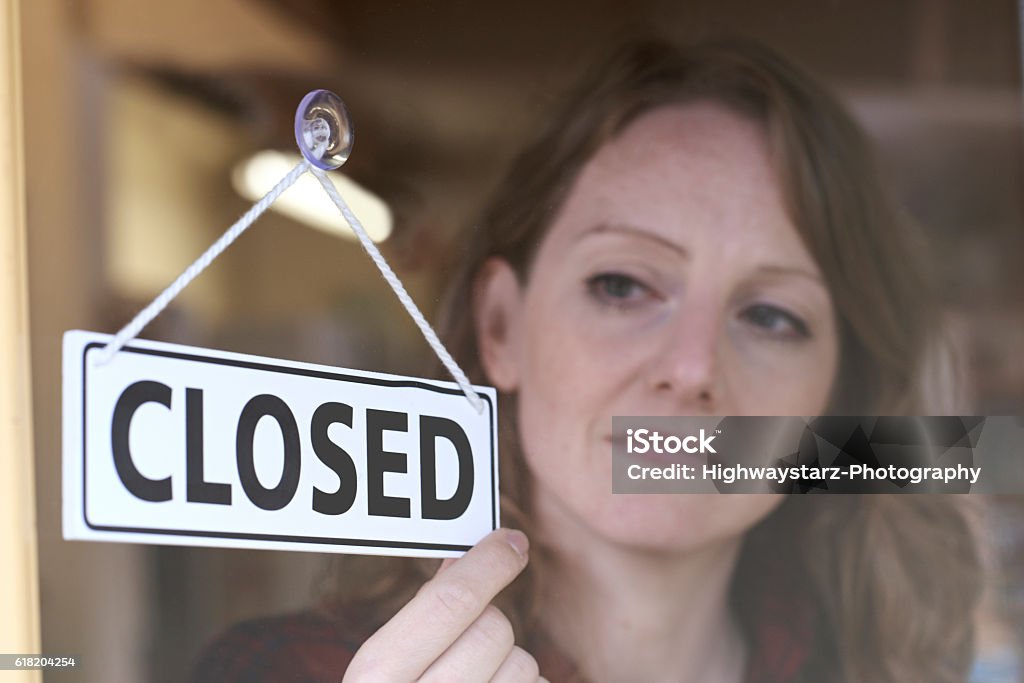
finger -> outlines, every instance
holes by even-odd
[[[528,542],[522,532],[499,528],[490,533],[462,557],[423,585],[417,594],[391,619],[363,644],[350,665],[357,673],[366,672],[370,680],[405,681],[415,680],[477,619],[494,596],[514,579],[526,566]],[[354,675],[351,680],[360,680]]]
[[[489,681],[505,660],[514,646],[514,633],[510,622],[500,610],[492,605],[488,605],[477,619],[471,625],[424,673],[419,680],[425,683],[456,681]]]
[[[439,566],[436,572],[435,571],[435,576],[439,574],[456,561],[457,558],[445,558]]]
[[[539,667],[535,658],[520,647],[515,645],[489,682],[493,683],[538,683],[539,675]]]

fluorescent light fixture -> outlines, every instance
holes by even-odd
[[[314,177],[306,172],[294,185],[284,192],[270,208],[293,219],[329,233],[353,240],[357,239],[334,204]],[[251,201],[258,201],[302,159],[299,155],[265,149],[242,161],[234,169],[232,175],[233,186],[240,195]],[[374,242],[383,242],[391,233],[393,220],[391,211],[384,201],[339,172],[326,172]]]

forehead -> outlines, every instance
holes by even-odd
[[[788,213],[762,125],[713,102],[660,107],[639,117],[599,150],[582,169],[552,229],[551,240],[570,239],[600,223],[623,223],[658,232],[659,236],[678,242],[693,240],[710,231],[719,238],[805,262],[810,260]]]

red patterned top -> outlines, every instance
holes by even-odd
[[[214,641],[204,652],[196,664],[192,681],[197,683],[338,683],[360,644],[370,634],[361,634],[355,626],[311,612],[253,620],[234,626]],[[795,595],[789,591],[765,591],[754,613],[760,615],[749,635],[751,649],[744,683],[793,683],[810,656],[815,628],[813,612],[807,600],[794,600]],[[541,673],[553,683],[569,683],[583,680],[572,662],[549,643],[539,643],[528,648],[539,663]]]

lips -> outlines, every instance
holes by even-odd
[[[610,444],[611,444],[614,449],[621,449],[624,453],[627,446],[627,439],[623,437],[606,436],[603,440]]]
[[[605,442],[612,447],[613,452],[642,463],[655,463],[660,465],[678,463],[692,465],[701,465],[707,463],[707,455],[698,453],[690,454],[683,451],[676,453],[657,453],[652,449],[645,453],[627,453],[627,438],[623,436],[609,435],[604,438]]]

